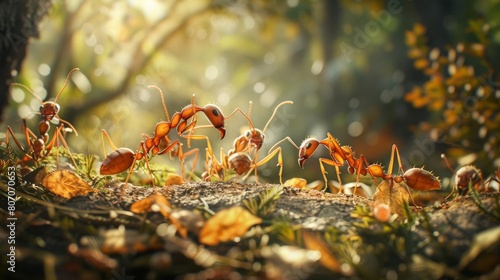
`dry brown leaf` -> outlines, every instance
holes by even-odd
[[[169,217],[171,210],[171,206],[165,196],[157,194],[154,194],[147,197],[132,204],[129,211],[139,214],[145,213],[153,211],[157,211],[161,213],[165,217]],[[151,209],[155,204],[159,209]]]
[[[165,186],[177,185],[181,185],[185,182],[184,181],[183,177],[177,174],[169,174],[166,179]]]
[[[85,195],[96,190],[79,177],[71,171],[63,170],[58,170],[45,175],[42,181],[42,185],[47,189],[53,193],[68,199],[78,196]]]
[[[307,185],[307,181],[306,180],[302,178],[295,177],[288,180],[284,183],[284,186],[290,186],[296,188],[303,188]]]
[[[390,208],[391,213],[395,213],[398,214],[398,218],[404,218],[404,203],[408,203],[409,199],[409,194],[407,190],[398,183],[394,183],[394,181],[390,179],[389,183],[385,180],[378,185],[376,190],[373,196],[373,200],[376,205],[382,203],[388,205]]]
[[[314,250],[320,252],[321,256],[319,262],[326,268],[332,271],[345,275],[349,275],[352,273],[352,269],[351,269],[346,266],[342,267],[342,263],[332,254],[328,247],[326,243],[318,237],[318,236],[308,232],[303,232],[302,234],[303,238],[306,248],[310,250]]]
[[[246,233],[251,226],[262,223],[262,219],[255,216],[240,206],[235,206],[230,208],[224,209],[218,212],[205,223],[200,232],[199,238],[200,242],[206,245],[214,246],[222,242],[226,242],[235,238],[240,237]]]

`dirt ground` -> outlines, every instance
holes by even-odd
[[[129,212],[132,204],[153,194],[153,188],[127,186],[122,200],[119,200],[120,182],[109,183],[101,190],[67,200],[36,188],[17,192],[21,199],[16,203],[18,220],[16,237],[17,269],[14,279],[70,279],[84,279],[95,277],[103,279],[160,279],[174,276],[189,279],[218,279],[219,277],[208,277],[205,265],[185,254],[161,254],[167,245],[150,238],[145,250],[133,250],[126,246],[121,249],[125,251],[121,254],[114,251],[99,258],[84,250],[74,251],[75,245],[84,246],[83,238],[124,226],[128,229],[144,232],[157,227],[166,220],[156,213],[140,215]],[[491,217],[479,208],[471,196],[464,196],[442,203],[438,202],[426,207],[410,207],[415,214],[425,211],[426,223],[414,224],[411,237],[413,245],[429,242],[429,228],[433,228],[440,245],[445,243],[449,252],[446,262],[448,267],[457,267],[474,242],[474,237],[486,230],[498,228],[499,220]],[[369,209],[374,205],[371,199],[358,196],[349,196],[314,190],[285,187],[276,202],[274,210],[266,222],[284,216],[292,225],[311,232],[324,233],[333,227],[342,234],[348,234],[356,231],[355,224],[361,220],[353,214],[357,206],[364,206]],[[214,213],[229,207],[242,204],[244,200],[255,198],[261,193],[276,186],[271,184],[243,184],[227,182],[200,182],[159,188],[157,192],[167,198],[173,209],[196,210],[208,210]],[[489,211],[499,210],[499,193],[481,195],[482,207]],[[247,274],[245,269],[232,267],[218,271],[220,278],[240,279]],[[300,277],[285,277],[281,274],[281,279],[323,279],[329,277],[338,278],[338,274],[327,275],[323,268],[318,273],[310,271]],[[491,261],[500,260],[500,244],[493,241],[493,247],[486,250]],[[162,274],[151,263],[155,257],[160,264],[163,256],[172,269]],[[210,251],[222,255],[230,255],[227,244],[222,244]],[[500,274],[499,262],[487,271],[487,280]],[[339,278],[363,279],[362,275],[350,274]],[[430,246],[426,256],[440,255]],[[256,273],[253,279],[272,278],[267,272],[265,277]],[[2,227],[0,237],[8,237],[8,232]],[[176,245],[178,253],[184,241],[177,237],[180,243]],[[1,195],[2,205],[6,205],[6,197]],[[473,274],[474,278],[481,276],[482,272]],[[2,244],[2,253],[9,247]],[[3,261],[2,274],[7,270]],[[6,221],[6,213],[2,212],[2,218]]]

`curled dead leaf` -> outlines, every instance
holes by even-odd
[[[53,193],[68,199],[78,196],[85,195],[96,190],[94,189],[77,175],[71,171],[63,170],[58,170],[48,174],[43,177],[42,181],[42,185],[47,189]]]
[[[235,206],[230,208],[224,209],[218,212],[205,223],[200,232],[199,239],[200,242],[206,245],[214,246],[222,242],[226,242],[242,236],[248,231],[248,229],[254,225],[262,223],[262,219],[255,216],[241,206]]]
[[[165,196],[157,194],[154,194],[147,197],[132,204],[129,210],[134,213],[139,214],[155,211],[160,212],[164,217],[168,217],[171,210],[171,206]]]

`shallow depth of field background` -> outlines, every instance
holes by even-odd
[[[288,135],[298,144],[310,135],[323,140],[329,131],[343,145],[351,146],[357,155],[364,154],[370,163],[380,162],[387,167],[392,144],[397,144],[403,157],[404,167],[422,166],[441,175],[450,176],[440,157],[441,152],[447,152],[455,165],[459,157],[472,154],[480,158],[478,148],[466,141],[436,141],[428,129],[443,118],[442,112],[432,112],[425,108],[416,108],[404,98],[414,87],[425,83],[430,78],[415,68],[414,60],[408,56],[407,34],[418,22],[425,27],[428,46],[445,52],[459,43],[477,40],[468,27],[471,21],[482,20],[489,23],[489,39],[492,46],[500,44],[499,16],[500,8],[499,1],[307,1],[293,0],[283,1],[207,0],[185,1],[136,0],[122,1],[93,0],[89,1],[56,1],[48,17],[42,22],[40,38],[32,42],[22,70],[16,81],[27,86],[43,99],[54,98],[71,68],[80,68],[58,100],[61,107],[60,116],[74,125],[80,134],[66,137],[73,153],[93,153],[102,157],[101,129],[107,129],[116,146],[136,149],[144,133],[152,134],[156,123],[166,119],[158,92],[147,85],[156,85],[163,89],[170,115],[189,104],[194,93],[198,105],[217,104],[226,115],[238,107],[247,113],[249,101],[253,102],[251,118],[255,127],[262,130],[277,103],[290,99],[295,104],[282,107],[266,132],[266,141],[259,154],[260,159],[280,139]],[[13,88],[9,110],[0,131],[9,125],[17,132],[21,132],[21,118],[27,118],[31,129],[36,130],[39,102],[21,88]],[[283,178],[303,177],[309,180],[321,179],[317,157],[329,157],[326,149],[319,149],[302,171],[297,164],[297,150],[287,141],[282,145],[285,164]],[[229,151],[234,139],[248,128],[248,123],[240,114],[226,120],[227,135],[221,142],[218,132],[211,128],[199,129],[197,133],[208,135],[218,157],[220,146]],[[272,182],[278,182],[276,158],[258,171],[261,176]],[[495,154],[486,162],[475,162],[486,172],[491,172],[499,154]],[[193,140],[193,146],[201,149],[197,172],[202,173],[205,143]],[[154,158],[152,162],[164,162],[175,168],[179,167],[178,160],[163,156]],[[499,131],[490,130],[479,136],[492,137]],[[336,179],[334,168],[329,168],[329,179]],[[199,113],[200,124],[206,124],[205,116]],[[490,57],[492,64],[498,66],[498,57]],[[487,85],[498,90],[497,84],[493,82]],[[348,168],[341,167],[344,176]]]

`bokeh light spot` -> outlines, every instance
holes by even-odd
[[[356,121],[349,124],[349,125],[347,129],[348,133],[351,137],[357,137],[361,135],[363,131],[364,128],[361,122]]]

